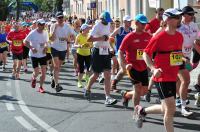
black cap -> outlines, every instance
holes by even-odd
[[[59,17],[64,17],[63,13],[61,12],[57,12],[56,15],[57,19]]]
[[[194,13],[193,14],[198,12],[194,11],[194,9],[193,8],[189,6],[185,6],[182,10],[183,14],[190,14]]]

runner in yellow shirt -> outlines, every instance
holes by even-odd
[[[82,81],[81,81],[83,77],[84,73],[84,67],[85,65],[87,69],[86,74],[86,82],[88,82],[89,78],[89,73],[91,58],[91,53],[90,48],[92,47],[92,43],[87,41],[88,37],[89,29],[90,29],[89,25],[85,24],[84,23],[81,27],[81,32],[76,38],[75,43],[75,47],[77,47],[77,61],[79,66],[78,81],[78,87],[81,88],[83,87]]]

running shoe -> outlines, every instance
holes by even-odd
[[[39,87],[39,88],[38,92],[43,93],[45,93],[44,89],[42,88],[44,87]]]
[[[198,91],[196,92],[200,92],[200,85],[196,84],[195,83],[194,88]]]
[[[186,107],[181,110],[181,114],[185,117],[191,116],[193,113],[194,112],[190,112],[188,107]]]
[[[4,65],[2,68],[3,71],[6,71],[6,69]]]
[[[145,96],[144,94],[144,99],[146,102],[150,102],[151,100],[151,92],[149,90]]]
[[[55,88],[55,82],[53,78],[51,81],[51,88]]]
[[[103,84],[104,82],[104,78],[102,77],[100,78],[99,79],[99,84]]]
[[[197,105],[195,106],[200,107],[200,93],[196,93],[195,96],[195,98],[196,100],[194,105]]]
[[[110,97],[105,100],[105,105],[108,106],[113,105],[117,103],[117,100],[113,98]]]
[[[84,98],[86,98],[89,102],[91,99],[91,91],[90,91],[85,88],[84,89]]]
[[[36,79],[31,78],[33,79],[31,79],[31,84],[32,88],[35,88],[36,86]]]
[[[59,92],[63,90],[62,85],[61,87],[58,83],[55,88],[56,92]]]
[[[143,112],[141,112],[143,109],[143,107],[139,105],[137,105],[134,110],[134,118],[137,128],[142,128],[143,124],[143,118],[145,115],[140,114]]]
[[[176,107],[181,108],[181,102],[180,98],[176,98]]]
[[[78,88],[83,88],[83,85],[81,81],[78,81],[78,85],[77,83]]]
[[[121,91],[122,101],[122,105],[126,108],[128,108],[129,98],[128,100],[125,96],[127,92],[128,91],[123,90]]]

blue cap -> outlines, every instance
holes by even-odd
[[[108,22],[112,22],[112,20],[109,12],[107,11],[105,11],[101,13],[100,18],[103,18],[106,22],[110,23]]]
[[[21,26],[27,26],[29,25],[25,22],[23,22],[22,21]]]
[[[148,23],[148,21],[147,17],[143,14],[139,14],[135,16],[135,21],[137,21],[144,24]]]

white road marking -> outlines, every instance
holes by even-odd
[[[38,130],[34,127],[27,121],[21,116],[15,116],[14,118],[24,127],[30,131],[35,131]]]
[[[8,103],[5,103],[8,111],[14,111],[15,109],[12,103],[10,102],[6,102]],[[10,97],[12,96],[11,92],[7,92],[7,96],[11,96]]]
[[[57,130],[52,127],[42,120],[29,109],[26,105],[22,98],[20,88],[19,80],[15,80],[15,85],[14,85],[16,90],[17,96],[18,101],[19,99],[18,103],[22,111],[30,118],[43,128],[47,131],[50,132],[58,132]]]

